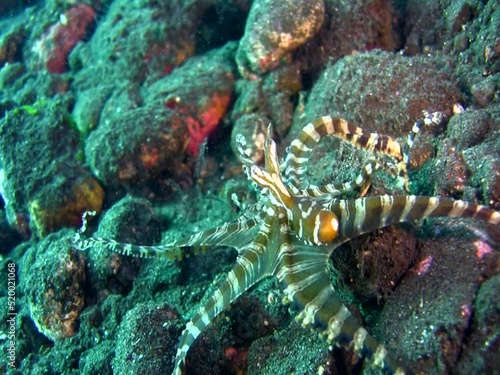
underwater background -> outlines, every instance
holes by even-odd
[[[96,249],[80,252],[72,244],[85,212],[95,211],[85,230],[126,243],[152,245],[234,220],[258,199],[237,158],[236,134],[243,134],[248,141],[253,161],[263,163],[262,136],[270,123],[280,156],[305,124],[322,115],[342,117],[366,130],[404,139],[424,111],[444,113],[444,124],[424,128],[412,148],[409,169],[410,193],[467,200],[500,210],[500,7],[496,0],[162,0],[0,0],[0,374],[170,374],[180,333],[199,303],[211,295],[236,258],[234,250],[222,247],[179,261],[132,258]],[[385,228],[358,238],[333,251],[331,279],[349,308],[365,327],[412,371],[422,374],[500,374],[500,256],[492,244],[500,240],[498,229],[472,222],[442,219]],[[327,342],[295,321],[277,281],[269,278],[241,297],[201,335],[188,353],[186,374],[368,374],[372,371],[349,350],[330,348]],[[369,156],[338,140],[323,140],[309,159],[308,178],[318,183],[353,181]],[[405,193],[385,171],[373,177],[368,195]]]

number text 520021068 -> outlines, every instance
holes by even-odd
[[[16,363],[16,314],[17,316],[16,307],[16,264],[10,261],[7,265],[7,294],[8,298],[7,321],[8,330],[7,337],[7,356],[8,360],[7,362],[10,367],[14,368]]]

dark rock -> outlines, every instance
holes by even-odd
[[[265,337],[254,342],[251,347],[248,356],[249,366],[248,371],[248,375],[267,374],[283,375],[293,373],[299,375],[317,374],[320,367],[325,368],[329,358],[326,342],[317,337],[317,333],[301,328],[296,322],[292,322],[288,328],[280,331],[274,335]]]
[[[436,195],[441,195],[450,196],[457,198],[461,198],[470,177],[470,170],[461,152],[459,152],[453,143],[448,140],[446,140],[440,144],[434,171],[435,175],[441,177],[436,179]]]
[[[464,34],[458,34],[454,39],[453,43],[453,47],[456,52],[462,52],[466,50],[469,46],[469,38]]]
[[[469,185],[477,189],[472,196],[465,197],[471,200],[480,198],[496,209],[500,209],[500,163],[498,159],[498,155],[500,151],[498,137],[492,137],[485,142],[463,152],[463,157],[471,171],[471,179],[468,181]]]
[[[483,141],[487,136],[489,132],[493,127],[493,122],[488,112],[483,110],[467,110],[460,114],[451,117],[447,125],[447,136],[453,138],[454,141],[459,149],[462,150],[476,145]]]
[[[112,362],[113,372],[126,375],[142,373],[153,374],[164,374],[172,371],[172,359],[174,355],[180,329],[180,322],[177,312],[166,304],[149,303],[138,305],[128,312],[120,326],[117,339],[116,355]]]
[[[467,336],[470,319],[473,314],[473,302],[480,272],[480,264],[476,258],[474,247],[471,242],[457,234],[458,226],[454,231],[444,234],[445,238],[422,241],[421,260],[401,282],[389,299],[382,312],[379,323],[374,331],[375,335],[384,335],[388,348],[395,348],[408,368],[414,371],[429,374],[439,374],[445,371],[454,371],[459,368],[458,361],[464,349],[463,344]],[[440,224],[433,224],[435,230]]]
[[[416,239],[410,230],[398,227],[387,227],[379,230],[375,233],[359,237],[343,247],[347,250],[337,249],[336,252],[347,251],[342,257],[334,257],[333,262],[337,270],[347,270],[341,274],[345,285],[349,285],[360,301],[370,302],[379,301],[388,297],[408,270],[415,262],[419,254]]]
[[[462,27],[466,25],[482,6],[479,1],[472,1],[460,0],[458,1],[448,0],[437,2],[430,0],[411,0],[406,2],[403,10],[405,19],[404,34],[406,36],[414,35],[421,39],[422,47],[431,48],[439,48],[444,44],[448,43],[447,39],[451,38],[462,30]]]
[[[21,242],[21,237],[18,232],[12,229],[9,225],[6,218],[5,211],[0,209],[0,254],[5,254],[11,251],[15,246]]]
[[[464,345],[465,350],[462,354],[457,367],[457,374],[463,375],[470,374],[494,374],[498,370],[497,365],[499,343],[495,338],[500,328],[500,305],[497,296],[500,285],[500,275],[496,275],[483,283],[479,289],[473,306],[474,310],[470,329],[470,333]]]
[[[188,138],[188,129],[184,126],[185,122],[184,117],[166,108],[141,107],[124,113],[115,117],[113,123],[103,124],[90,134],[86,141],[85,150],[86,158],[92,171],[103,184],[111,188],[117,188],[134,184],[145,184],[158,177],[160,173],[167,172],[174,176],[183,162],[183,151]]]
[[[369,131],[380,132],[395,137],[406,136],[416,120],[422,118],[422,111],[441,111],[450,116],[452,105],[459,101],[461,95],[452,71],[446,60],[426,57],[409,58],[382,52],[372,52],[346,57],[326,69],[314,86],[307,100],[304,116],[295,119],[291,133],[293,137],[308,122],[321,115],[340,116]],[[432,132],[436,130],[423,128],[422,132]]]
[[[62,236],[53,234],[44,240],[36,247],[31,250],[37,254],[29,258],[23,269],[30,269],[29,273],[23,278],[22,287],[27,297],[31,316],[39,331],[52,340],[60,340],[75,335],[78,329],[78,321],[80,313],[84,306],[85,290],[85,258],[82,253],[69,248],[68,236]]]
[[[300,62],[314,77],[319,76],[319,71],[327,65],[335,62],[344,57],[355,53],[371,51],[377,49],[388,51],[395,51],[399,49],[402,43],[400,35],[400,17],[392,1],[384,0],[379,0],[368,2],[364,0],[327,0],[325,4],[325,19],[323,26],[311,42],[307,44],[297,52],[297,57]]]
[[[3,32],[0,38],[0,69],[6,64],[10,64],[22,61],[22,55],[21,51],[26,37],[25,31],[21,25],[17,25],[10,28],[9,32]],[[0,15],[1,11],[2,4],[0,4]]]
[[[495,93],[497,93],[500,87],[499,83],[495,81],[494,76],[490,76],[472,86],[472,94],[475,101],[479,107],[485,107],[493,100]]]
[[[103,217],[96,235],[105,238],[113,238],[122,242],[140,245],[155,245],[160,239],[160,227],[149,201],[128,196],[115,204]],[[97,291],[107,290],[112,293],[126,294],[132,288],[132,284],[137,275],[142,263],[140,259],[128,257],[102,250],[94,246],[88,253],[90,277],[91,285]]]
[[[33,4],[37,1],[27,0],[0,0],[0,14],[12,16],[14,14],[21,11],[24,7],[29,6],[33,6]]]

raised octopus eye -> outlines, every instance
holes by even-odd
[[[339,226],[339,221],[337,216],[333,212],[326,210],[320,210],[317,215],[316,220],[316,224],[314,230],[314,234],[315,242],[319,244],[325,244],[333,241],[336,237],[338,232]]]

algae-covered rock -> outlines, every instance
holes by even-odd
[[[30,231],[42,237],[63,227],[81,225],[81,215],[86,211],[100,212],[104,197],[104,192],[99,184],[82,165],[79,136],[73,129],[73,123],[68,111],[69,104],[67,100],[57,100],[55,101],[40,101],[31,106],[21,106],[10,111],[0,121],[0,163],[3,167],[0,191],[6,207],[7,218],[10,224],[28,238]]]
[[[103,124],[90,134],[86,141],[85,148],[86,158],[94,175],[106,186],[114,188],[136,184],[145,184],[157,178],[160,173],[166,172],[175,176],[183,160],[189,133],[187,128],[184,124],[183,116],[167,108],[155,107],[140,107],[115,117],[113,123]]]
[[[79,93],[72,113],[76,126],[79,131],[83,136],[87,136],[90,132],[97,127],[100,119],[102,110],[111,93],[112,89],[110,86],[100,86],[98,87],[93,87]]]
[[[27,296],[30,314],[39,331],[51,340],[59,340],[75,335],[78,329],[78,318],[84,305],[85,291],[85,257],[82,253],[69,247],[70,239],[68,235],[63,236],[52,234],[33,249],[24,266],[25,272],[29,264],[29,272],[24,276],[23,287],[24,292]]]
[[[113,188],[127,187],[133,185],[146,185],[166,175],[181,184],[191,178],[192,160],[189,155],[197,156],[202,143],[215,132],[228,111],[232,98],[234,79],[232,59],[234,55],[234,43],[198,58],[194,58],[168,75],[145,87],[140,90],[132,84],[125,84],[111,95],[103,109],[98,127],[87,138],[85,146],[85,155],[93,172],[104,185]]]
[[[158,220],[154,213],[150,202],[144,199],[126,196],[111,207],[102,217],[97,235],[106,238],[114,238],[119,241],[143,245],[156,245],[160,239],[160,230]],[[130,290],[142,263],[140,259],[128,257],[104,251],[98,247],[92,247],[87,254],[89,262],[90,280],[93,287],[96,291],[108,290],[113,293],[124,293]]]
[[[185,126],[189,132],[187,151],[192,155],[197,155],[201,145],[209,136],[215,132],[228,110],[232,100],[235,70],[235,66],[233,62],[236,45],[233,43],[229,43],[223,47],[212,51],[202,56],[193,58],[182,66],[174,70],[171,74],[156,81],[145,89],[143,95],[145,104],[151,106],[165,106],[184,116]]]

